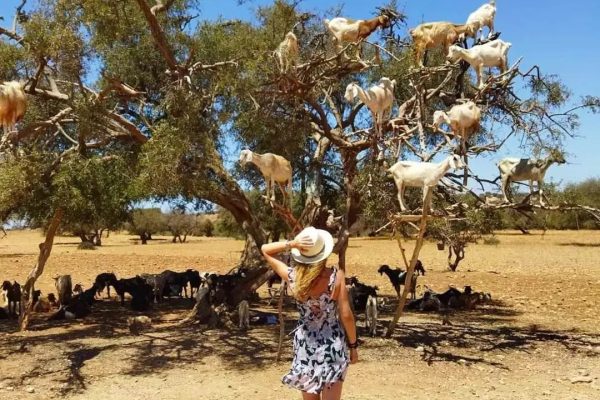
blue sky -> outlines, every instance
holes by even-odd
[[[597,20],[600,15],[600,0],[579,0],[568,2],[561,0],[497,0],[496,29],[502,32],[502,38],[513,44],[510,53],[511,61],[524,56],[523,69],[535,64],[540,65],[545,73],[557,74],[573,92],[575,98],[581,95],[600,95],[600,81],[597,74],[600,63],[600,32],[597,28]],[[566,144],[569,164],[551,168],[548,175],[554,182],[562,183],[578,181],[592,177],[600,177],[600,164],[597,159],[600,146],[600,115],[582,114],[581,123],[577,138],[569,139]],[[423,21],[445,20],[459,23],[467,19],[468,14],[486,1],[482,0],[399,0],[398,3],[409,17],[408,25],[413,26]],[[204,19],[227,18],[252,19],[254,7],[272,2],[268,0],[251,0],[239,7],[237,0],[200,0],[200,16]],[[353,18],[371,17],[375,7],[385,2],[358,0],[304,0],[300,7],[305,10],[323,12],[339,4],[344,5],[344,15]],[[512,142],[497,154],[471,161],[471,167],[479,174],[493,177],[497,176],[495,162],[506,156],[527,156],[518,147],[516,142]],[[12,20],[12,13],[19,0],[0,0],[0,15],[7,19],[0,24],[7,26]]]

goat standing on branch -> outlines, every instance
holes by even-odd
[[[4,134],[1,143],[3,144],[8,138],[8,136],[14,129],[16,122],[20,121],[26,112],[27,104],[26,96],[21,82],[13,81],[0,84],[0,123],[3,127]]]
[[[428,192],[437,185],[439,181],[446,173],[450,169],[464,168],[464,165],[459,155],[453,154],[440,163],[419,162],[409,161],[400,161],[395,164],[388,170],[393,176],[398,192],[398,199],[401,211],[406,211],[407,208],[404,202],[404,194],[406,187],[423,187],[423,200],[427,197]]]
[[[357,96],[362,103],[366,105],[370,111],[376,128],[376,131],[380,136],[382,124],[385,118],[389,119],[394,99],[394,92],[396,81],[385,77],[382,77],[377,84],[366,90],[363,89],[355,83],[350,83],[347,87],[345,93],[345,98],[348,102],[352,102]]]
[[[296,66],[299,56],[299,47],[297,38],[295,34],[291,31],[286,34],[285,38],[278,46],[274,53],[279,63],[279,68],[281,73],[286,73],[291,68]]]
[[[467,146],[470,136],[476,133],[480,128],[481,110],[472,100],[465,103],[453,106],[447,113],[443,111],[435,111],[433,117],[433,124],[437,129],[444,123],[450,126],[452,133],[460,139],[461,154],[463,155],[465,163],[464,186],[466,186],[468,175],[466,170],[467,160]]]
[[[488,38],[492,37],[494,30],[494,23],[496,12],[496,0],[491,0],[490,2],[481,6],[477,10],[470,14],[465,25],[468,25],[472,27],[473,34],[473,38],[477,41],[477,33],[479,33],[480,37],[483,38],[483,28],[488,26],[489,30]]]
[[[345,43],[357,43],[367,38],[376,30],[381,27],[384,28],[389,26],[390,22],[390,18],[386,15],[379,15],[381,16],[366,20],[356,20],[340,17],[335,18],[331,20],[325,19],[324,22],[327,28],[332,33],[336,45],[339,51]],[[360,47],[358,53],[358,57],[360,60]]]
[[[461,47],[453,44],[449,49],[447,57],[449,61],[454,62],[463,59],[475,69],[477,77],[477,85],[480,89],[484,86],[484,82],[482,78],[485,67],[499,67],[502,74],[508,70],[508,52],[512,44],[498,39],[467,49]]]
[[[469,25],[459,25],[447,22],[433,22],[422,24],[409,31],[413,41],[416,61],[420,67],[424,67],[423,60],[425,51],[428,50],[442,47],[445,55],[448,54],[448,49],[463,36],[473,36],[473,27]]]
[[[530,188],[530,193],[533,194],[533,181],[537,181],[540,201],[540,205],[544,206],[543,193],[543,180],[548,169],[553,163],[564,164],[566,159],[560,154],[551,154],[543,160],[529,159],[507,158],[500,161],[497,166],[500,172],[502,183],[502,190],[506,204],[510,202],[508,195],[510,191],[510,182],[523,181],[529,180]]]
[[[266,198],[274,203],[275,200],[275,183],[278,184],[285,198],[292,196],[292,170],[291,163],[283,157],[275,154],[269,153],[260,154],[252,152],[251,150],[246,149],[241,151],[239,161],[243,167],[248,163],[252,163],[257,166],[266,182],[267,188]]]

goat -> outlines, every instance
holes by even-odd
[[[375,336],[376,334],[378,315],[377,301],[377,297],[369,295],[367,301],[365,313],[366,317],[366,327],[369,332],[371,336]]]
[[[139,335],[141,331],[148,330],[151,326],[151,319],[146,316],[137,316],[133,317],[127,317],[127,324],[131,334],[135,335]]]
[[[7,304],[7,314],[10,316],[15,316],[20,313],[21,295],[21,286],[15,280],[12,285],[9,281],[4,281],[2,285],[2,290],[4,291]],[[16,305],[19,304],[19,307]]]
[[[454,62],[463,59],[475,69],[477,77],[477,87],[481,89],[484,85],[483,78],[484,67],[498,67],[502,73],[506,72],[508,68],[508,52],[512,44],[498,39],[467,49],[454,45],[450,46],[447,55],[448,60]]]
[[[174,295],[181,297],[181,292],[183,291],[187,299],[188,297],[187,293],[188,275],[186,272],[176,272],[169,270],[165,270],[160,274],[164,280],[163,293],[162,291],[163,296],[170,297]]]
[[[133,294],[137,288],[143,285],[147,285],[143,278],[142,279],[139,275],[133,278],[119,279],[116,283],[115,289],[117,294],[121,299],[121,305],[124,306],[124,297],[125,293],[129,293],[133,298]]]
[[[367,90],[363,89],[355,83],[351,83],[347,86],[344,97],[348,102],[352,102],[358,96],[360,101],[367,106],[371,113],[374,124],[379,135],[384,118],[389,118],[394,100],[394,89],[396,84],[396,80],[391,80],[383,76],[376,85],[372,86]]]
[[[274,53],[279,63],[279,68],[281,73],[286,73],[291,67],[295,67],[299,56],[299,49],[297,37],[294,33],[290,31],[286,34],[285,38],[278,46]]]
[[[333,36],[333,38],[339,52],[340,51],[344,43],[356,43],[366,39],[376,30],[380,27],[388,27],[391,19],[385,15],[379,15],[381,16],[366,20],[354,20],[342,17],[337,17],[330,20],[325,18],[324,23]],[[360,48],[358,51],[358,58],[360,58]]]
[[[77,283],[79,284],[75,284],[73,288],[73,295],[78,295],[82,293],[83,293],[83,288],[82,284],[81,284]]]
[[[269,153],[259,154],[247,149],[241,151],[239,159],[240,164],[244,166],[248,163],[252,163],[257,166],[266,182],[267,188],[267,198],[275,202],[275,189],[274,184],[277,183],[285,197],[287,196],[284,188],[286,184],[291,201],[292,189],[292,170],[291,163],[283,157],[275,154]]]
[[[158,303],[158,301],[162,300],[163,293],[166,285],[166,280],[164,274],[140,274],[140,276],[146,283],[152,287],[153,291],[153,296],[154,303]]]
[[[245,330],[249,329],[249,304],[247,300],[244,300],[239,303],[238,307],[239,323],[239,329],[241,330]]]
[[[116,291],[116,285],[117,279],[115,273],[102,273],[97,275],[95,279],[95,283],[98,290],[97,295],[100,296],[105,287],[107,290],[107,298],[110,298],[110,289],[111,285]]]
[[[477,40],[477,32],[479,32],[481,37],[483,37],[483,28],[488,26],[489,30],[488,38],[492,36],[494,31],[494,21],[496,13],[496,0],[490,0],[490,2],[481,6],[475,11],[470,14],[467,20],[465,25],[468,25],[472,27],[473,34],[473,38]]]
[[[415,55],[416,60],[419,66],[423,68],[423,57],[426,50],[442,47],[444,51],[444,55],[448,54],[448,49],[464,35],[473,36],[473,27],[469,25],[459,25],[446,22],[432,22],[422,24],[410,30],[410,34],[414,43]]]
[[[23,83],[16,81],[9,81],[0,85],[0,125],[2,125],[4,130],[4,134],[0,143],[3,144],[8,139],[8,135],[13,131],[16,123],[21,120],[25,113],[27,108],[27,101]]]
[[[48,318],[50,320],[73,319],[85,317],[91,313],[96,294],[98,289],[95,282],[92,287],[71,298],[68,303],[61,305],[58,311]]]
[[[439,128],[445,122],[451,129],[453,134],[458,136],[461,141],[461,149],[464,155],[466,155],[466,147],[469,137],[480,129],[481,109],[472,101],[467,101],[466,103],[453,106],[448,112],[438,110],[433,113],[433,123],[434,127]]]
[[[132,297],[131,302],[131,306],[132,310],[139,311],[145,311],[149,309],[152,302],[153,294],[153,287],[144,282],[143,283],[132,288],[133,289],[131,293]]]
[[[385,273],[393,286],[398,296],[400,295],[401,286],[406,284],[406,278],[407,272],[399,268],[393,269],[388,265],[383,264],[379,267],[378,271],[381,276]],[[416,294],[417,272],[419,272],[423,275],[425,275],[425,270],[420,260],[418,260],[411,280],[411,284],[410,288],[411,298],[414,299],[416,298]]]
[[[366,311],[369,296],[377,298],[377,294],[378,286],[373,286],[367,285],[358,281],[357,277],[353,277],[349,279],[351,283],[350,287],[352,290],[352,300],[351,305],[354,313]]]
[[[442,307],[442,303],[438,295],[434,293],[434,292],[430,290],[426,290],[423,295],[423,297],[419,305],[419,310],[427,312],[428,311],[434,311],[439,312]]]
[[[65,305],[69,303],[72,297],[72,281],[70,275],[62,275],[53,278],[55,281],[55,286],[57,291],[59,303],[61,306]]]
[[[185,272],[187,281],[189,282],[190,288],[190,298],[194,298],[194,289],[197,291],[201,285],[203,281],[203,279],[198,271],[197,271],[193,269],[187,269]]]
[[[404,202],[404,194],[406,187],[423,187],[423,202],[427,196],[429,191],[437,185],[439,181],[449,169],[463,168],[464,165],[459,155],[453,154],[440,163],[405,161],[399,161],[390,168],[388,170],[392,175],[398,190],[398,199],[401,211],[406,211],[407,208]]]
[[[536,181],[539,193],[540,203],[544,207],[543,192],[543,183],[547,170],[553,163],[562,164],[566,162],[564,158],[561,154],[552,154],[541,160],[530,159],[505,158],[497,164],[500,173],[502,184],[502,190],[505,204],[509,202],[510,183],[516,181],[529,181],[530,193],[533,194],[533,181]]]

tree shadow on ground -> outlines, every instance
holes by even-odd
[[[402,347],[414,348],[423,347],[422,360],[430,365],[436,362],[443,362],[481,364],[506,369],[508,368],[500,362],[489,360],[492,355],[517,351],[532,353],[537,347],[546,343],[559,344],[569,351],[575,353],[582,353],[593,357],[599,355],[589,349],[600,344],[600,335],[584,335],[571,332],[559,332],[548,330],[540,330],[535,327],[510,327],[506,326],[494,327],[486,327],[470,324],[463,324],[445,325],[429,323],[403,323],[397,327],[391,339],[372,342],[375,347],[389,348],[390,342]],[[477,354],[463,354],[468,350]]]
[[[36,314],[32,320],[30,331],[25,334],[17,333],[16,320],[0,326],[9,334],[0,336],[0,359],[22,357],[31,351],[30,358],[35,353],[44,353],[44,365],[33,368],[27,373],[11,378],[16,386],[24,383],[23,376],[30,380],[51,375],[54,382],[61,383],[60,395],[85,392],[87,379],[82,370],[86,363],[102,354],[104,358],[119,363],[119,373],[131,376],[151,375],[188,364],[202,362],[207,357],[218,357],[222,362],[238,369],[255,368],[275,361],[278,326],[255,326],[248,332],[223,328],[207,330],[205,326],[194,324],[178,325],[193,305],[189,299],[171,299],[145,313],[137,313],[126,307],[121,307],[118,301],[99,301],[94,304],[92,315],[80,320],[47,321],[48,314]],[[127,317],[144,314],[152,318],[153,328],[137,336],[130,333],[127,324]]]
[[[600,247],[600,243],[593,243],[575,242],[568,242],[564,243],[560,243],[559,245],[562,246],[566,246],[585,247]]]

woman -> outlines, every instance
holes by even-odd
[[[302,391],[303,400],[340,400],[343,382],[349,363],[356,363],[358,359],[356,333],[354,319],[350,306],[343,271],[326,267],[327,259],[333,248],[333,238],[328,232],[308,227],[290,241],[272,243],[263,245],[262,252],[268,263],[279,276],[288,283],[297,301],[300,315],[299,322],[294,335],[294,356],[291,371],[281,379],[285,384]],[[289,250],[295,265],[292,269],[276,258],[276,254]],[[350,360],[347,352],[350,348]]]

